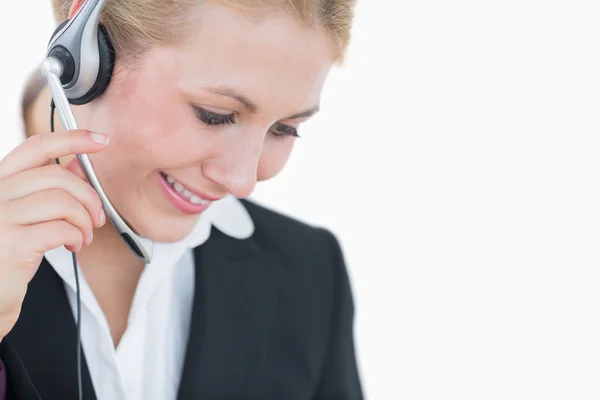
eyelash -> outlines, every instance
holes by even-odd
[[[199,107],[193,107],[198,118],[205,124],[211,127],[219,125],[232,124],[236,124],[234,112],[227,115],[210,112]],[[271,132],[275,138],[282,138],[289,136],[300,138],[297,129],[291,126],[283,124],[277,124],[278,130],[272,129]]]
[[[235,118],[233,113],[226,115],[214,113],[208,111],[198,107],[195,107],[196,114],[201,121],[206,124],[210,126],[228,124],[235,124]]]

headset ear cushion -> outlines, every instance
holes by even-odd
[[[76,105],[86,104],[102,95],[110,83],[114,68],[116,56],[115,51],[107,31],[103,24],[99,24],[98,29],[99,70],[97,78],[95,83],[88,93],[80,98],[72,100],[69,102]]]

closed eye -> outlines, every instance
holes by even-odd
[[[288,136],[290,136],[300,138],[297,128],[287,125],[279,123],[276,123],[271,130],[271,132],[274,136],[278,138],[282,138]]]
[[[193,106],[194,112],[200,121],[209,126],[214,126],[230,124],[235,124],[236,122],[234,113],[228,114],[224,114],[212,112],[197,106]],[[277,138],[282,138],[289,136],[300,138],[298,133],[298,129],[292,126],[276,122],[270,130],[272,135]]]
[[[218,125],[231,124],[235,124],[235,117],[234,113],[228,114],[223,114],[211,112],[197,106],[194,106],[194,111],[197,117],[204,123],[211,126]]]

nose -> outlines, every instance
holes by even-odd
[[[209,179],[227,189],[230,194],[238,198],[245,198],[250,196],[254,190],[257,182],[257,170],[262,150],[263,138],[264,135],[241,135],[246,137],[237,136],[234,140],[229,140],[221,148],[218,155],[206,161],[202,164],[202,171],[204,176]]]

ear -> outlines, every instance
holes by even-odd
[[[68,18],[68,19],[72,19],[74,16],[79,10],[86,0],[74,0],[69,11]]]

